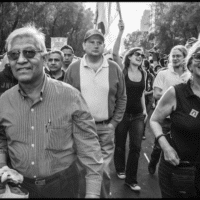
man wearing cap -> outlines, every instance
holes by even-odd
[[[70,84],[79,90],[80,90],[88,106],[91,113],[95,120],[96,125],[104,161],[104,167],[103,178],[100,198],[108,198],[110,193],[110,165],[113,157],[114,151],[114,135],[115,129],[117,125],[121,120],[124,114],[125,109],[126,105],[126,93],[125,86],[124,77],[120,68],[118,64],[110,60],[105,58],[103,54],[105,45],[104,42],[104,38],[103,34],[99,31],[95,29],[90,29],[92,30],[87,31],[84,38],[83,47],[85,54],[82,59],[71,64],[65,74],[64,81]]]

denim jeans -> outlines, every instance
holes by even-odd
[[[146,95],[145,98],[145,102],[147,113],[148,115],[152,107],[152,105],[154,101],[153,94],[148,94],[150,95]]]
[[[137,183],[137,177],[138,163],[140,154],[142,139],[143,134],[144,130],[144,120],[145,116],[141,113],[136,115],[133,115],[125,113],[123,118],[121,122],[118,125],[115,132],[115,146],[114,161],[115,167],[117,172],[126,172],[126,177],[125,182],[130,183],[128,184]],[[128,132],[129,134],[129,150],[127,162],[125,165],[126,159],[125,160],[126,149],[126,143]]]
[[[161,148],[159,144],[160,143],[156,143],[156,139],[155,138],[153,150],[151,154],[151,158],[150,160],[151,164],[155,165],[156,166],[159,161],[161,153]],[[163,133],[166,134],[170,131],[171,127],[171,122],[170,118],[166,118],[166,120],[165,118],[162,124],[161,123]]]

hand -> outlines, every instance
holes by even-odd
[[[177,153],[174,149],[173,147],[169,146],[166,150],[162,151],[164,152],[164,156],[165,160],[169,162],[170,163],[175,166],[178,165],[179,165],[180,161],[180,158],[179,158]]]
[[[119,30],[120,31],[124,31],[124,24],[123,20],[119,20],[118,26]]]
[[[115,128],[112,123],[109,123],[108,126],[109,128],[115,130]]]
[[[98,195],[92,194],[86,194],[85,198],[100,198]]]
[[[147,121],[148,115],[146,111],[144,111],[143,114],[145,116],[144,121],[145,124]]]

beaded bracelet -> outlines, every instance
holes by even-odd
[[[162,134],[156,137],[156,143],[158,143],[159,138],[163,136],[166,136],[166,134]]]

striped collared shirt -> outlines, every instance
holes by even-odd
[[[40,98],[34,103],[23,92],[18,85],[5,92],[0,99],[0,154],[1,164],[4,157],[9,153],[11,161],[12,167],[21,173],[24,177],[37,178],[47,177],[67,168],[75,161],[77,156],[87,169],[87,174],[86,179],[87,185],[87,189],[86,193],[96,194],[100,194],[102,166],[103,161],[95,125],[94,120],[89,111],[85,101],[79,91],[66,83],[49,78],[45,76],[43,86],[40,94]]]

